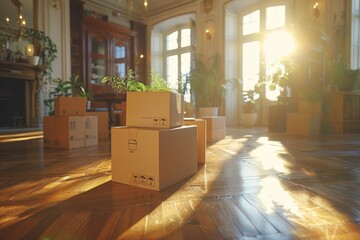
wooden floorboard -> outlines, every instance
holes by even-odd
[[[177,239],[360,239],[360,134],[340,135],[326,135],[313,138],[289,136],[285,134],[269,134],[266,128],[228,128],[226,138],[207,147],[207,164],[200,164],[196,174],[160,192],[139,188],[117,183],[111,181],[111,142],[101,140],[97,146],[68,150],[44,149],[40,132],[12,135],[2,135],[0,139],[0,239]]]

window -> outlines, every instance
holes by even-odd
[[[357,0],[353,0],[352,3],[352,21],[351,42],[351,68],[354,69],[360,68],[360,17],[360,2]]]
[[[290,34],[286,30],[286,5],[278,5],[276,6],[270,6],[262,8],[247,14],[242,17],[242,27],[243,31],[242,42],[242,68],[243,90],[249,90],[253,89],[257,83],[263,77],[260,72],[269,73],[272,71],[271,67],[283,57],[293,50],[294,46],[294,42]],[[273,91],[266,87],[266,97],[268,100],[275,101],[280,91]],[[262,67],[264,67],[264,71],[260,71]],[[259,63],[265,63],[263,66]],[[264,18],[260,19],[262,15]]]
[[[190,72],[191,56],[190,50],[191,42],[191,32],[190,28],[183,27],[177,29],[166,35],[166,45],[165,49],[166,61],[166,72],[165,76],[171,87],[175,89],[181,89],[181,85],[183,81],[184,76]],[[188,92],[184,97],[185,101],[190,101],[190,94]]]

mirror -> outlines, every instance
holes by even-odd
[[[1,16],[0,23],[0,27],[6,27],[6,18],[9,18],[9,26],[12,28],[17,29],[19,24],[18,19],[18,9],[16,5],[17,4],[22,4],[22,15],[26,22],[25,26],[29,28],[33,28],[34,27],[33,12],[34,1],[32,0],[5,0],[1,1],[0,16]]]

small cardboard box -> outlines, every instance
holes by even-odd
[[[198,144],[198,163],[205,163],[206,161],[206,151],[207,135],[206,124],[206,120],[202,119],[186,118],[184,120],[184,125],[186,126],[195,125],[197,126]]]
[[[224,138],[225,138],[226,134],[226,117],[224,116],[211,116],[207,117],[202,117],[202,119],[206,120],[207,134],[207,143],[211,144]]]
[[[301,136],[315,136],[320,135],[321,131],[321,117],[319,114],[305,113],[288,113],[287,116],[287,134]]]
[[[143,128],[115,127],[111,128],[111,146],[112,168],[112,180],[121,183],[159,191],[176,183],[196,173],[197,169],[197,130],[196,126],[183,126],[183,127],[168,129]]]
[[[183,126],[184,110],[184,102],[183,95],[177,93],[171,92],[127,92],[126,109],[126,125],[130,127],[142,127],[165,128],[173,128]]]
[[[85,147],[89,146],[93,146],[98,144],[98,117],[96,116],[85,116]]]
[[[209,144],[214,143],[225,138],[226,136],[226,127],[222,127],[224,128],[210,129],[207,132],[207,143]]]
[[[44,119],[43,132],[44,136],[43,140],[44,144],[43,145],[44,147],[65,149],[80,148],[85,146],[85,117],[65,116],[45,116]]]
[[[55,98],[54,103],[54,116],[85,116],[86,114],[86,98],[82,97],[66,97],[60,96]]]
[[[109,125],[108,114],[110,114],[106,111],[104,111],[98,112],[93,111],[89,112],[86,112],[86,115],[89,116],[97,116],[98,123],[98,139],[101,140],[105,139],[109,139]]]

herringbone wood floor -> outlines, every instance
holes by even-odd
[[[110,141],[101,141],[98,146],[79,149],[67,150],[43,149],[41,138],[14,142],[0,139],[0,239],[360,239],[360,135],[323,136],[315,138],[294,137],[281,134],[269,135],[266,128],[244,129],[229,128],[225,139],[207,147],[207,163],[199,166],[197,174],[161,192],[152,191],[111,182],[111,170]]]

